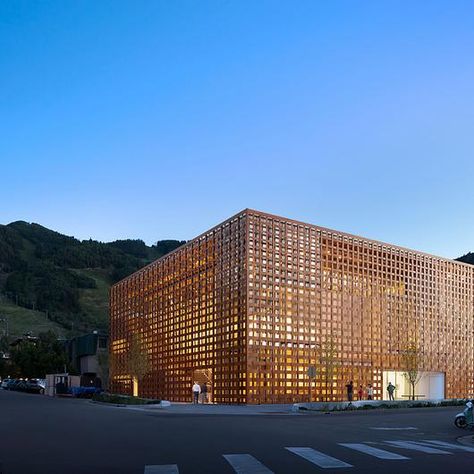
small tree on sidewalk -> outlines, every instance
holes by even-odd
[[[333,392],[333,378],[339,364],[339,361],[337,360],[338,352],[337,347],[335,342],[331,337],[321,345],[320,350],[320,357],[319,359],[320,365],[324,374],[324,380],[325,384],[326,396],[324,397],[326,401],[330,401],[330,396],[332,400]]]
[[[403,375],[410,385],[410,399],[415,401],[415,392],[417,384],[421,378],[422,374],[420,370],[423,364],[423,354],[416,341],[409,341],[404,349],[400,351],[402,369],[404,370]]]
[[[132,339],[129,346],[127,368],[132,379],[133,387],[133,396],[138,396],[138,385],[147,374],[149,372],[150,368],[148,357],[145,350],[142,338],[138,334],[133,334]]]

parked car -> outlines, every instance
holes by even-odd
[[[4,390],[8,390],[8,386],[12,380],[13,379],[7,378],[1,381],[0,388]]]
[[[17,379],[13,385],[8,389],[12,390],[19,391],[24,391],[26,388],[26,380],[24,379]]]
[[[43,394],[45,391],[45,379],[38,379],[5,379],[1,384],[1,388],[6,390],[17,391],[21,391],[31,393],[38,393]]]
[[[45,388],[45,384],[43,380],[41,379],[30,379],[25,382],[24,388],[23,386],[22,388],[23,390],[30,393],[37,393],[44,394]]]
[[[4,390],[15,390],[15,386],[19,383],[19,380],[15,379],[7,379],[5,382]]]

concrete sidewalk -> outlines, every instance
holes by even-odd
[[[133,409],[133,410],[161,412],[170,414],[211,415],[266,415],[270,414],[291,415],[299,414],[292,410],[293,404],[238,405],[202,404],[197,404],[172,402],[170,407],[161,407],[157,405],[126,406],[128,410]]]
[[[179,415],[236,415],[240,416],[261,415],[286,415],[301,416],[310,413],[314,415],[332,412],[365,412],[366,410],[360,408],[368,405],[372,408],[384,409],[391,408],[413,408],[431,406],[442,406],[442,402],[452,402],[455,400],[430,400],[414,402],[406,400],[402,401],[394,401],[380,400],[368,401],[365,400],[361,401],[353,401],[350,407],[349,402],[324,402],[281,404],[239,405],[207,404],[197,404],[178,402],[171,402],[170,406],[152,405],[110,405],[106,403],[101,403],[102,406],[110,406],[111,408]],[[464,404],[465,400],[458,400],[460,406]]]

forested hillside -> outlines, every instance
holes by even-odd
[[[474,253],[470,252],[456,259],[457,260],[465,263],[474,264]]]
[[[106,329],[108,321],[107,309],[108,305],[108,290],[110,285],[156,259],[182,245],[183,241],[170,240],[158,241],[155,245],[147,246],[142,240],[119,240],[108,243],[104,243],[92,240],[82,241],[66,236],[37,224],[19,221],[6,225],[0,225],[0,318],[8,318],[10,333],[54,329],[58,332],[83,332],[95,329]]]

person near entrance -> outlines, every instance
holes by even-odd
[[[193,387],[192,386],[193,398],[193,402],[194,404],[198,404],[199,402],[199,396],[201,392],[201,388],[199,384],[195,381]]]
[[[204,382],[200,387],[201,399],[201,403],[205,404],[208,400],[207,396],[208,392],[208,390],[206,382]]]
[[[349,402],[352,402],[353,398],[353,381],[350,381],[346,386],[347,393],[347,397]]]
[[[387,387],[387,391],[389,396],[389,400],[394,400],[394,395],[395,387],[390,381]]]

